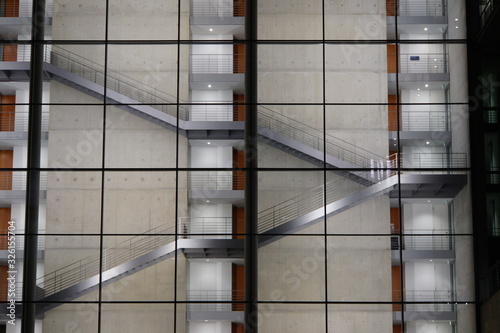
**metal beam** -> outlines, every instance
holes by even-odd
[[[258,265],[258,237],[257,233],[258,221],[258,211],[257,207],[258,197],[258,151],[257,147],[258,141],[258,136],[257,132],[258,122],[257,116],[258,112],[257,104],[258,100],[257,83],[257,20],[257,0],[245,0],[245,7],[245,122],[245,234],[245,312],[245,333],[258,333],[258,311],[257,303],[258,299],[258,285],[257,281]]]
[[[24,251],[23,293],[22,297],[23,303],[21,333],[34,333],[35,327],[36,303],[36,283],[38,240],[38,222],[40,195],[40,161],[43,87],[44,71],[43,67],[45,23],[45,0],[33,0],[32,26],[30,72],[29,118],[28,137],[26,212],[26,224],[25,228],[26,236]]]

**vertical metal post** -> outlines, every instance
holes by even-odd
[[[258,212],[257,206],[258,200],[258,175],[257,170],[258,166],[257,141],[257,104],[258,100],[257,96],[257,0],[246,0],[245,5],[245,36],[246,40],[245,49],[245,166],[246,170],[245,177],[245,289],[245,333],[258,333],[258,314],[257,299],[258,301],[257,278],[258,260],[257,255],[258,245],[257,226],[258,220],[257,216]]]
[[[37,264],[39,197],[40,189],[40,159],[41,137],[41,125],[43,90],[43,67],[45,20],[45,0],[33,0],[32,25],[30,70],[29,115],[27,169],[26,212],[25,216],[26,222],[25,232],[26,237],[24,252],[23,293],[22,298],[23,302],[22,319],[22,333],[33,333],[35,329],[36,304],[32,302],[36,300],[36,274]]]

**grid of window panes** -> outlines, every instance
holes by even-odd
[[[41,168],[37,287],[37,305],[37,332],[241,332],[246,324],[264,332],[380,332],[437,333],[474,332],[474,296],[470,202],[468,186],[467,87],[464,0],[313,0],[307,1],[255,0],[258,16],[257,88],[258,152],[250,157],[258,160],[258,269],[252,274],[258,281],[258,313],[245,319],[244,242],[245,222],[245,147],[244,143],[245,83],[245,4],[243,0],[169,0],[140,2],[128,0],[51,0],[46,3],[46,14],[41,149]],[[15,220],[18,252],[23,250],[28,172],[40,170],[27,162],[30,100],[30,31],[31,1],[2,1],[0,30],[3,34],[0,131],[2,192],[0,198],[4,235]],[[15,290],[19,306],[22,302],[23,277],[18,273]],[[8,305],[8,280],[5,276],[2,301]],[[17,259],[18,271],[22,271],[23,257]],[[2,236],[4,249],[8,248],[7,236]],[[6,276],[8,266],[0,266]]]

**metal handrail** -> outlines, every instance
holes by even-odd
[[[133,99],[143,104],[147,104],[165,113],[175,117],[179,116],[180,120],[187,120],[189,112],[185,107],[176,105],[176,98],[175,97],[139,81],[107,68],[106,84],[107,88]],[[50,63],[58,67],[89,80],[104,87],[105,80],[104,75],[104,66],[91,61],[67,50],[52,45],[52,51],[50,57]]]
[[[258,227],[258,232],[263,233],[286,223],[287,222],[320,208],[324,205],[326,196],[326,203],[328,204],[363,189],[372,184],[369,179],[371,175],[365,172],[356,172],[348,174],[346,177],[336,179],[323,185],[314,188],[298,196],[294,197],[276,205],[259,212],[258,217],[259,224]]]
[[[416,3],[409,0],[399,0],[397,6],[398,4],[398,15],[401,16],[447,16],[447,1],[439,0],[428,0],[424,3]]]
[[[38,279],[37,285],[42,289],[37,295],[38,299],[51,295],[70,286],[97,275],[100,273],[102,263],[102,271],[105,271],[152,251],[175,240],[175,226],[171,226],[173,222],[159,226],[139,235],[130,238],[111,247],[103,249],[102,262],[100,253],[87,257],[52,272]]]
[[[448,53],[399,53],[399,73],[448,73]],[[397,64],[395,53],[388,53],[388,68],[395,68]]]
[[[232,225],[233,217],[183,217],[179,219],[179,232],[186,238],[200,238],[204,239],[209,238],[211,239],[216,238],[231,238],[233,231]]]
[[[29,111],[16,111],[18,110],[10,112],[8,111],[0,111],[0,116],[2,120],[0,124],[0,132],[26,131],[28,130],[28,121]],[[48,131],[49,123],[49,112],[46,110],[42,110],[42,131]]]
[[[4,250],[8,248],[8,234],[9,236],[8,230],[4,229],[6,230],[0,230],[0,249]],[[19,250],[23,250],[24,249],[25,239],[25,235],[20,233],[16,233],[15,236],[15,249]],[[45,248],[45,242],[46,238],[44,234],[45,234],[45,230],[44,229],[40,229],[37,236],[38,242],[38,250],[44,250]]]
[[[187,300],[189,302],[189,311],[242,311],[244,308],[244,290],[187,290]]]
[[[223,190],[244,189],[244,184],[245,178],[244,174],[239,172],[225,171],[192,171],[188,173],[189,183],[189,188],[195,190]]]
[[[404,249],[409,250],[454,250],[454,236],[451,234],[449,229],[413,229],[411,230],[405,230],[403,235]]]
[[[239,69],[244,67],[244,59],[243,54],[236,54],[233,53],[229,54],[190,54],[190,67],[191,73],[196,74],[226,74],[237,73]]]
[[[32,7],[31,3],[21,4],[17,1],[13,1],[7,6],[4,2],[0,7],[0,17],[32,17]],[[45,17],[52,17],[53,13],[53,3],[47,3],[45,7]]]
[[[208,0],[196,1],[192,0],[190,9],[191,16],[196,17],[237,17],[244,16],[244,1],[234,1],[212,0]]]
[[[396,116],[397,112],[395,111],[389,111],[389,129],[404,131],[449,131],[451,124],[449,111],[403,111],[399,112],[400,118],[399,124]]]
[[[18,171],[0,171],[0,190],[17,190],[21,191],[26,190],[27,176],[26,172]],[[40,190],[45,190],[47,187],[47,173],[43,171],[40,175]]]
[[[352,164],[355,167],[369,168],[373,166],[373,161],[385,161],[386,158],[359,147],[339,138],[326,134],[326,141],[324,140],[323,133],[312,127],[308,126],[303,123],[278,113],[264,106],[259,106],[258,111],[258,125],[271,130],[277,133],[292,139],[321,152],[324,151],[326,143],[326,154]]]

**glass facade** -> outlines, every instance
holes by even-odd
[[[16,332],[33,321],[35,332],[111,332],[128,331],[209,333],[250,332],[349,332],[470,333],[476,328],[469,156],[465,0],[390,0],[326,1],[246,0],[170,0],[141,2],[125,0],[52,0],[45,4],[45,36],[41,41],[31,37],[32,1],[5,0],[1,3],[0,34],[4,37],[1,51],[0,196],[3,254],[0,269],[6,313],[5,332]],[[245,280],[247,221],[250,209],[257,209],[257,266]],[[257,120],[258,149],[251,152],[245,147],[245,125],[252,111]],[[246,178],[250,161],[257,161],[256,177],[257,195],[248,201]],[[249,7],[257,12],[257,41],[249,40],[244,32]],[[257,313],[244,312],[250,282],[257,281]],[[27,115],[41,105],[41,138],[32,137],[34,120]],[[10,286],[14,285],[16,327],[9,322]],[[17,252],[15,282],[11,285],[8,252]],[[491,136],[491,165],[497,165],[498,136]],[[44,62],[39,80],[29,70],[37,59]],[[30,254],[23,247],[38,238],[37,250]],[[36,284],[21,273],[36,268]],[[245,74],[249,60],[256,60],[257,71]],[[256,79],[256,91],[244,83],[250,74]],[[249,59],[248,45],[257,45],[256,59]],[[34,57],[33,45],[44,45],[44,53]],[[36,316],[20,315],[33,303]],[[29,203],[34,196],[39,199],[37,215]],[[35,149],[40,156],[39,166],[29,157]],[[40,174],[40,185],[35,189],[31,176]],[[36,229],[25,243],[23,235],[32,226]],[[10,230],[16,234],[16,245],[9,244]],[[256,92],[257,102],[247,99]]]

